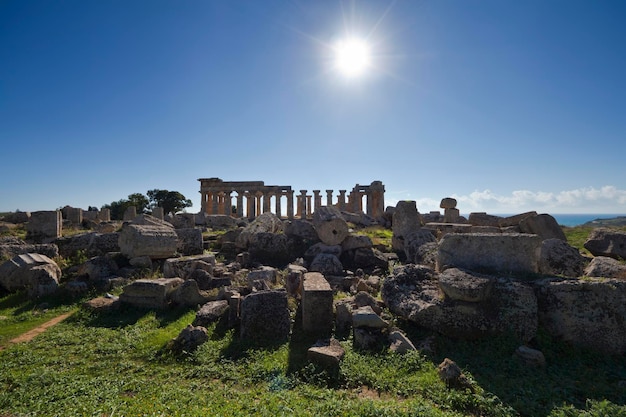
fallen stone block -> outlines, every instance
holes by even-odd
[[[146,308],[163,309],[168,306],[170,294],[180,285],[185,281],[179,278],[159,278],[157,279],[139,279],[124,287],[122,294],[120,296],[120,300],[123,304],[127,304],[135,307]]]

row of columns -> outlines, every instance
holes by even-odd
[[[201,180],[202,181],[212,181],[209,185],[201,187],[201,209],[204,214],[220,214],[243,218],[245,206],[247,217],[254,218],[262,213],[272,211],[271,198],[275,197],[274,211],[278,216],[283,216],[281,198],[286,197],[287,209],[286,216],[289,220],[295,218],[308,219],[323,203],[323,198],[321,190],[313,190],[312,194],[307,194],[307,190],[300,190],[300,194],[296,195],[296,210],[294,214],[294,191],[288,186],[266,186],[259,185],[255,182],[241,183],[228,183],[217,179]],[[336,204],[333,204],[333,190],[325,190],[327,206],[336,206],[340,211],[363,212],[363,197],[367,198],[366,214],[375,217],[381,216],[384,212],[384,187],[380,181],[375,181],[369,186],[361,186],[357,184],[347,196],[345,190],[339,190]],[[232,192],[236,192],[236,204],[233,211],[232,198]],[[226,189],[230,184],[237,185],[238,189]]]

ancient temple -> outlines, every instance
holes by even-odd
[[[290,186],[270,185],[265,185],[263,181],[224,181],[219,178],[203,178],[198,180],[201,184],[200,188],[201,198],[201,212],[208,214],[221,214],[236,217],[243,217],[254,218],[258,215],[265,212],[272,212],[280,217],[305,219],[310,218],[317,208],[323,205],[334,205],[340,210],[357,213],[363,211],[363,198],[366,199],[365,213],[373,217],[381,216],[384,212],[384,186],[381,181],[375,181],[368,185],[355,185],[350,193],[346,195],[347,190],[340,190],[334,203],[334,190],[325,190],[326,198],[325,204],[320,190],[312,190],[312,195],[305,190],[300,190],[300,194],[296,195]],[[287,210],[283,212],[283,202]]]

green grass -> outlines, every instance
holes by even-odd
[[[591,254],[584,246],[585,241],[588,239],[589,234],[593,231],[594,227],[582,226],[577,226],[575,227],[562,227],[562,231],[563,230],[567,239],[568,244],[578,249],[584,255],[588,256],[592,256]]]
[[[355,234],[366,235],[371,239],[374,246],[384,246],[387,251],[391,251],[392,245],[392,237],[393,233],[391,229],[388,229],[381,226],[370,226],[356,230],[355,229]]]
[[[80,309],[71,317],[27,343],[12,345],[0,352],[0,416],[179,416],[232,415],[361,416],[586,416],[625,415],[625,392],[618,382],[626,380],[624,357],[609,357],[570,347],[541,336],[536,340],[549,363],[544,369],[528,368],[511,357],[518,344],[508,337],[469,342],[436,337],[435,352],[427,355],[415,351],[402,357],[385,351],[372,353],[353,351],[350,339],[342,342],[347,354],[338,370],[323,369],[306,361],[306,350],[312,342],[295,326],[290,342],[268,348],[250,346],[238,339],[235,331],[216,324],[209,328],[210,340],[193,353],[176,355],[165,347],[194,318],[195,310],[182,309],[159,312],[125,308],[119,311],[97,315]],[[448,389],[437,377],[436,367],[446,357],[452,358],[463,368],[471,383],[470,388],[463,390]],[[39,317],[32,315],[33,303],[18,296],[0,298],[1,314],[11,317],[22,316],[24,328],[34,327]],[[420,341],[427,335],[408,323],[399,323],[414,341]],[[69,303],[49,308],[53,316],[76,306]]]

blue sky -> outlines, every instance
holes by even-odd
[[[295,189],[347,189],[379,179],[386,185],[386,206],[403,199],[416,200],[420,212],[437,211],[441,197],[457,197],[460,212],[515,213],[530,210],[552,213],[626,213],[626,1],[529,0],[521,2],[496,0],[298,1],[82,1],[0,0],[0,211],[53,209],[67,205],[78,207],[98,206],[155,188],[180,191],[194,202],[191,212],[200,211],[199,178],[219,177],[227,181],[261,180],[270,185],[290,185]],[[333,46],[347,36],[362,38],[370,46],[371,64],[360,77],[347,78],[334,69]]]

